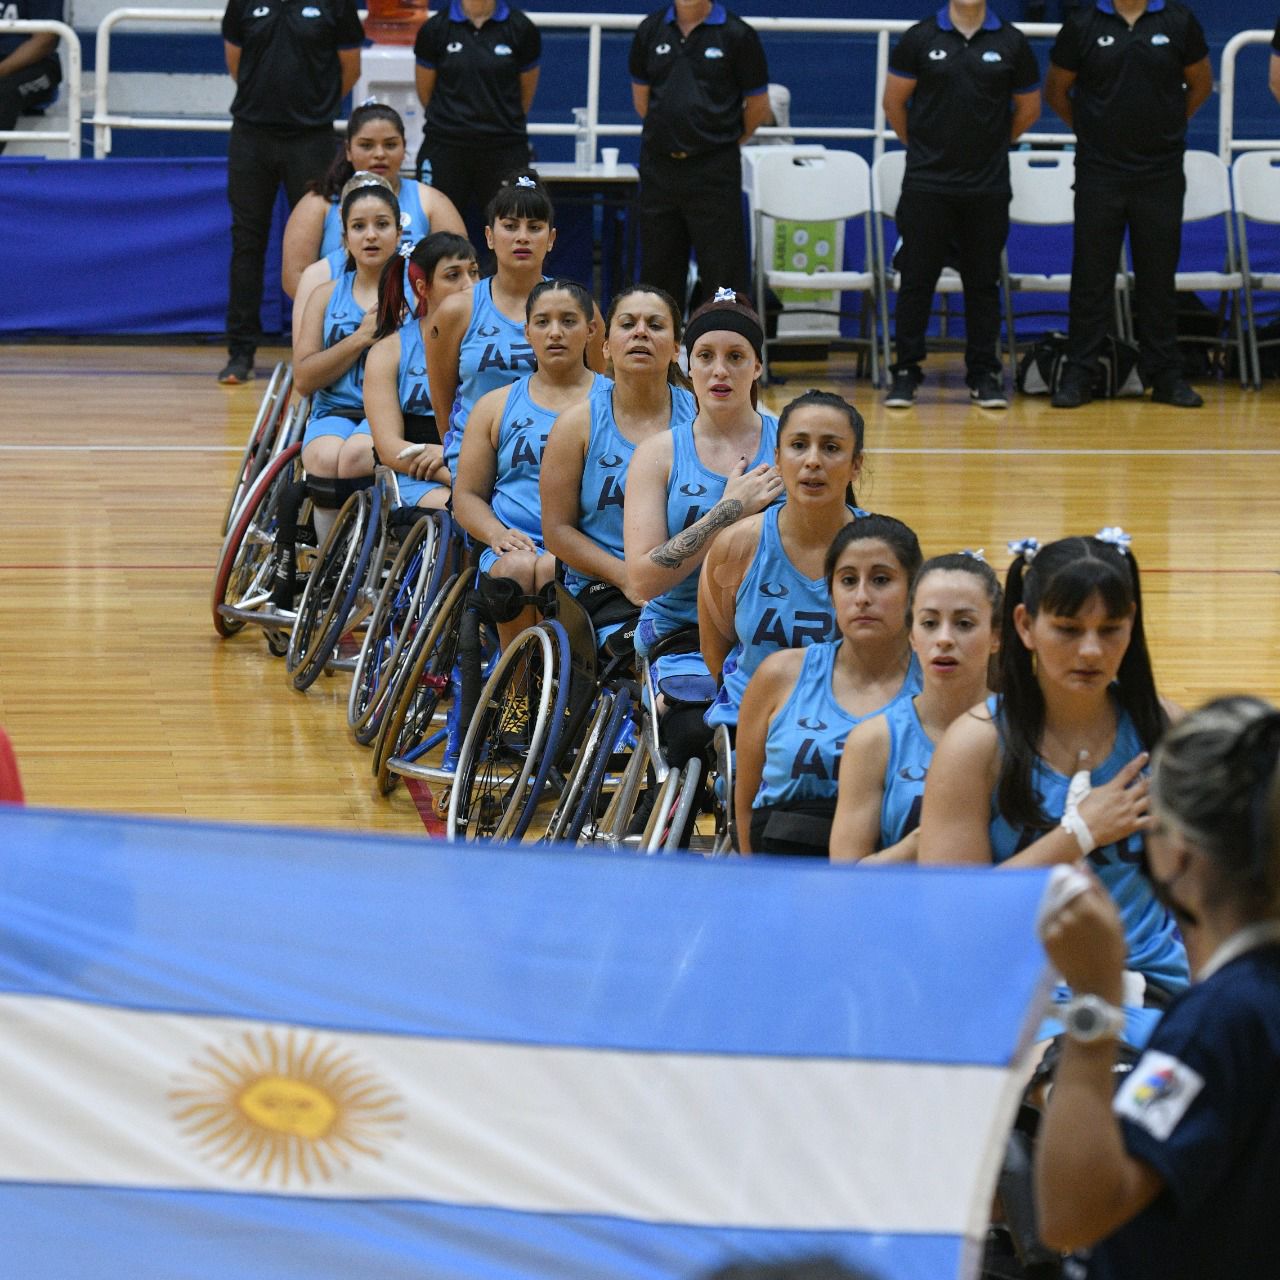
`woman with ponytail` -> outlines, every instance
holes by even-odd
[[[1161,1007],[1187,984],[1187,956],[1171,914],[1158,902],[1140,869],[1144,836],[1152,823],[1146,765],[1176,710],[1158,697],[1145,637],[1138,564],[1123,530],[1106,528],[1095,537],[1069,537],[1041,547],[1032,538],[1009,546],[1016,555],[1006,578],[1000,649],[1000,693],[956,720],[937,748],[925,790],[919,850],[920,863],[1043,867],[1088,861],[1122,910],[1129,953],[1125,1004],[1133,1010],[1129,1034],[1141,1043],[1156,1019],[1142,1014],[1142,1006]]]
[[[479,275],[473,248],[463,236],[441,231],[420,240],[407,260],[407,270],[401,270],[399,254],[385,265],[379,290],[375,343],[367,358],[364,387],[365,408],[377,458],[397,473],[401,505],[444,507],[451,493],[438,424],[429,396],[424,347],[428,316],[448,295],[471,289]],[[412,314],[405,286],[406,277],[417,306]]]
[[[1171,728],[1153,753],[1146,859],[1152,889],[1176,916],[1185,938],[1195,984],[1171,1005],[1152,1035],[1147,1051],[1117,1089],[1117,1007],[1124,1000],[1127,931],[1110,895],[1093,877],[1041,926],[1047,955],[1088,1010],[1095,1031],[1067,1035],[1038,1137],[1036,1168],[1037,1217],[1043,1240],[1062,1251],[1091,1247],[1086,1271],[1090,1280],[1198,1280],[1270,1275],[1280,1252],[1280,1222],[1274,1209],[1280,1184],[1280,868],[1280,711],[1255,697],[1229,697],[1213,701]]]

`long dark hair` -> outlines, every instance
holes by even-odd
[[[851,403],[836,393],[811,388],[788,403],[783,409],[779,417],[777,435],[780,449],[783,432],[794,410],[810,407],[827,408],[834,410],[845,418],[854,436],[854,459],[861,459],[864,451],[865,423],[861,414]],[[851,481],[846,490],[845,498],[848,505],[856,507],[858,501]]]
[[[1058,616],[1074,617],[1092,596],[1098,595],[1109,618],[1125,618],[1133,611],[1131,639],[1119,668],[1114,690],[1120,706],[1130,715],[1144,749],[1153,750],[1169,723],[1157,694],[1144,630],[1138,562],[1131,552],[1094,537],[1068,537],[1035,550],[1029,563],[1026,551],[1018,552],[1006,576],[1000,651],[1000,690],[997,719],[1004,746],[996,796],[998,810],[1013,827],[1047,830],[1055,823],[1044,814],[1033,785],[1033,774],[1045,725],[1046,707],[1031,655],[1018,634],[1013,617],[1020,603],[1033,618],[1044,608]]]
[[[866,513],[845,524],[836,534],[825,556],[824,575],[830,592],[839,558],[849,544],[858,540],[877,539],[883,541],[895,555],[909,582],[916,576],[924,559],[917,536],[911,528],[895,517],[877,513]]]
[[[604,331],[606,337],[622,302],[629,297],[646,293],[657,297],[669,314],[675,343],[678,349],[683,337],[683,324],[681,310],[674,298],[665,290],[657,286],[642,282],[638,282],[624,288],[614,295],[604,319]],[[691,382],[677,362],[673,360],[667,366],[667,384],[691,391]],[[612,368],[606,371],[612,376]]]
[[[377,310],[378,322],[374,339],[380,339],[397,330],[405,321],[409,311],[405,287],[406,272],[401,254],[397,253],[384,265],[379,284]],[[474,248],[465,237],[453,232],[434,232],[418,241],[408,259],[408,274],[420,273],[429,287],[438,263],[446,259],[476,260]]]
[[[387,204],[398,227],[400,216],[400,207],[396,197],[389,187],[380,182],[355,187],[349,191],[342,201],[340,209],[343,239],[343,247],[346,248],[346,237],[350,210],[358,200],[368,197],[379,199]],[[343,272],[354,271],[356,263],[348,248]],[[393,253],[392,260],[397,262],[401,261],[399,253]]]
[[[344,143],[339,143],[335,157],[324,176],[307,184],[306,192],[322,195],[326,200],[335,201],[344,185],[353,175],[356,169],[346,153],[346,145],[354,139],[365,124],[373,120],[385,120],[393,126],[404,142],[405,128],[402,118],[394,108],[382,103],[369,102],[354,109],[348,120]]]
[[[508,174],[486,208],[485,215],[486,225],[493,226],[500,218],[519,218],[545,221],[550,226],[554,226],[554,206],[536,171],[525,166]]]

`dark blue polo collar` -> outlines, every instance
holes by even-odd
[[[1101,11],[1108,14],[1115,15],[1116,11],[1114,5],[1113,0],[1097,0],[1096,7]],[[1165,6],[1165,0],[1149,0],[1145,12],[1160,12]]]
[[[470,21],[463,8],[462,0],[452,0],[450,8],[450,20],[454,22],[466,22]],[[490,20],[501,22],[506,21],[510,14],[510,9],[505,0],[498,0],[495,10]]]
[[[936,13],[936,22],[940,29],[946,31],[951,31],[955,29],[949,13],[949,5],[945,5]],[[997,30],[1001,25],[1000,19],[988,5],[983,23],[980,29],[985,30]],[[1100,5],[1104,0],[1099,0]]]
[[[724,25],[727,19],[726,11],[721,3],[713,3],[710,12],[701,25]],[[665,16],[666,22],[673,24],[676,20],[675,4],[671,4]]]

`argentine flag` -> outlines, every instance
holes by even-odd
[[[0,1272],[27,1280],[506,1280],[689,1280],[729,1260],[830,1252],[884,1280],[935,1280],[974,1273],[1003,1142],[1021,1088],[1017,1062],[1043,1011],[1049,976],[1033,927],[1044,874],[849,869],[791,860],[728,861],[457,848],[420,841],[9,811],[0,823]]]

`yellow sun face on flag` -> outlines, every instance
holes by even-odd
[[[240,1034],[221,1045],[209,1046],[169,1094],[176,1123],[200,1154],[233,1175],[284,1186],[306,1186],[329,1179],[361,1157],[378,1158],[389,1142],[396,1140],[404,1117],[402,1099],[352,1054],[310,1032],[265,1030]]]

